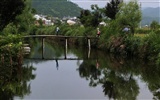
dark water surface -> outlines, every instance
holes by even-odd
[[[147,100],[145,99],[151,100],[154,98],[160,98],[160,68],[154,64],[146,63],[138,59],[124,59],[120,57],[111,55],[104,52],[99,51],[91,49],[92,50],[77,48],[72,46],[68,46],[67,49],[62,44],[61,46],[55,43],[51,43],[45,42],[44,51],[42,49],[41,43],[38,42],[32,45],[32,51],[29,56],[27,56],[24,62],[24,67],[29,68],[29,66],[32,66],[34,70],[32,70],[32,76],[35,77],[27,81],[28,88],[27,92],[23,92],[24,95],[21,97],[15,95],[14,98],[15,100],[19,99],[28,100],[44,100],[51,99],[49,100],[66,99],[80,99],[78,100],[85,99],[89,99],[94,100],[92,99],[100,100],[105,99],[138,100]],[[42,59],[42,50],[43,52],[43,59]]]

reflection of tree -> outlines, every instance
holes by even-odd
[[[79,73],[82,78],[84,77],[87,79],[85,80],[90,80],[90,86],[96,86],[96,82],[94,82],[98,80],[100,75],[101,75],[101,72],[97,69],[95,64],[94,64],[90,61],[89,60],[85,60],[80,66],[78,69],[79,71]]]
[[[113,82],[107,81],[105,81],[102,86],[103,87],[103,91],[106,96],[107,94],[109,98],[114,98],[115,99],[116,92],[115,94],[114,87],[115,89]]]
[[[148,85],[149,90],[153,93],[154,96],[153,99],[158,100],[160,99],[160,76],[159,78],[160,74],[160,70],[159,66],[151,65],[149,66],[144,66],[142,71],[141,69],[141,74],[142,80],[144,80]]]
[[[95,51],[92,49],[90,53],[90,59],[85,55],[88,55],[88,50],[84,50],[79,48],[79,46],[76,50],[74,46],[73,48],[69,47],[68,53],[70,52],[75,55],[79,58],[84,58],[83,63],[78,63],[79,67],[78,69],[80,77],[85,78],[86,78],[86,80],[90,81],[89,85],[93,87],[98,85],[102,85],[103,90],[104,94],[108,96],[110,98],[116,99],[135,100],[139,92],[139,88],[133,76],[140,76],[142,80],[146,82],[149,88],[149,89],[153,94],[155,99],[160,99],[160,68],[152,65],[146,64],[146,62],[142,61],[139,59],[128,59],[130,58],[125,59],[116,55],[117,56],[107,55],[103,53]],[[47,44],[48,42],[46,38],[46,46],[47,52],[53,52],[48,54],[52,54],[55,52],[56,55],[50,55],[46,57],[53,57],[51,56],[59,57],[63,55],[64,54],[64,50],[63,45],[56,45]],[[37,57],[38,53],[36,53],[38,49],[36,48],[41,48],[41,44],[39,43],[36,47],[34,50],[35,54],[31,55]],[[96,65],[96,61],[97,57],[100,64],[100,66],[97,70]],[[31,60],[37,63],[39,63],[43,61],[41,61]],[[95,59],[95,60],[92,59],[96,58]]]
[[[18,96],[23,98],[23,96],[30,93],[31,92],[30,89],[30,84],[26,83],[29,81],[30,81],[30,80],[35,78],[35,75],[32,74],[33,69],[34,70],[33,66],[22,66],[22,61],[21,57],[19,53],[18,56],[14,56],[6,53],[6,55],[2,55],[4,56],[0,59],[4,58],[3,59],[3,61],[4,62],[0,61],[0,100],[14,100],[12,99],[16,96]],[[8,58],[8,54],[9,56]]]
[[[111,100],[111,98],[116,99],[133,100],[135,100],[139,92],[139,88],[135,80],[134,79],[131,71],[133,70],[126,67],[128,66],[128,62],[126,66],[125,64],[125,61],[123,64],[119,64],[119,66],[115,66],[115,64],[122,63],[116,60],[111,59],[113,58],[108,58],[111,60],[109,61],[105,59],[100,59],[99,62],[101,66],[97,69],[95,64],[94,65],[93,61],[87,60],[83,60],[85,61],[80,65],[78,69],[81,77],[84,78],[85,78],[90,81],[89,85],[94,87],[101,84],[103,89],[104,94],[108,96]],[[116,61],[115,63],[114,65],[114,61]],[[96,60],[94,61],[95,62],[96,62]],[[128,69],[128,73],[127,71]]]
[[[96,70],[92,70],[91,72],[91,68],[95,68],[93,61],[96,62],[96,59],[95,61],[85,60],[84,61],[79,67],[78,69],[81,77],[84,78],[85,78],[90,81],[90,86],[96,86],[102,84],[103,91],[105,95],[106,95],[110,98],[117,99],[131,100],[135,100],[139,93],[139,87],[133,76],[141,76],[141,80],[145,81],[148,86],[149,90],[153,93],[154,96],[153,99],[158,100],[160,99],[160,67],[158,66],[156,66],[150,62],[146,62],[140,59],[134,58],[125,58],[117,56],[109,55],[105,55],[104,52],[99,52],[94,53],[92,49],[91,54],[91,58],[94,58],[95,56],[99,56],[99,58],[100,68]],[[85,54],[81,54],[78,50],[75,52],[78,57],[84,56],[83,55]],[[97,70],[100,72],[100,76],[99,74],[97,78],[93,78]]]
[[[131,100],[135,100],[137,95],[138,95],[139,91],[138,92],[139,88],[137,85],[136,81],[131,77],[127,79],[126,80],[125,76],[122,75],[122,73],[120,74],[112,70],[108,70],[110,69],[106,70],[106,69],[102,71],[105,73],[103,73],[104,77],[102,78],[100,82],[102,85],[104,94],[107,95],[108,95],[109,98],[120,99],[129,100],[127,99]]]

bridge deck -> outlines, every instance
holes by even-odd
[[[38,38],[42,37],[41,38],[49,37],[53,37],[66,38],[91,38],[95,39],[99,37],[89,36],[70,36],[56,35],[28,35],[26,36],[22,36],[25,38],[35,38],[33,37]]]

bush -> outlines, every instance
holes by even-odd
[[[144,44],[146,48],[147,46],[147,51],[145,52],[147,52],[149,57],[152,58],[155,56],[157,56],[160,51],[159,52],[160,48],[160,44],[159,46],[160,42],[160,38],[159,34],[155,34],[153,31],[152,33],[148,35],[149,36],[144,38]]]
[[[15,60],[16,58],[17,62],[17,63],[22,64],[22,57],[23,59],[22,55],[23,57],[22,52],[22,48],[21,50],[22,46],[21,37],[20,35],[7,35],[9,36],[4,36],[6,37],[2,36],[0,38],[0,57],[1,61],[0,59],[0,64],[9,63],[11,65],[12,65],[12,61],[13,59]]]
[[[125,47],[126,52],[130,55],[138,55],[140,50],[139,49],[142,43],[140,37],[127,36],[125,39],[124,44],[126,48]]]
[[[136,29],[135,33],[140,34],[148,34],[152,32],[152,30],[144,29]]]

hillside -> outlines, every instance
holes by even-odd
[[[79,16],[80,12],[83,9],[78,6],[78,5],[74,3],[69,1],[70,0],[32,0],[32,7],[36,9],[37,13],[40,14],[50,15],[56,17],[60,17],[60,18],[64,17],[73,16]],[[148,8],[143,8],[142,11],[142,20],[141,25],[144,26],[144,25],[148,25],[154,20],[158,22],[160,22],[160,7],[154,8],[146,7]]]
[[[160,22],[160,7],[155,8],[147,7],[149,8],[144,8],[142,11],[142,25],[148,25],[154,20],[158,22]]]
[[[41,14],[50,15],[55,17],[59,17],[63,18],[61,17],[75,16],[79,16],[81,9],[78,5],[71,2],[67,0],[32,0],[32,6],[35,10],[36,8],[37,13]]]

